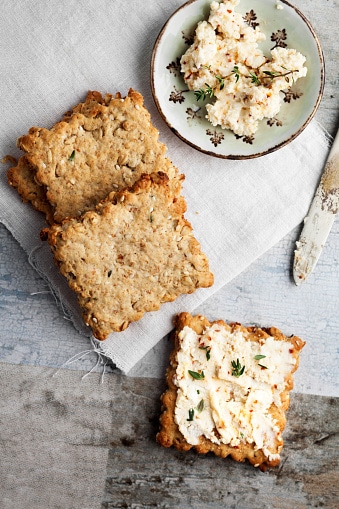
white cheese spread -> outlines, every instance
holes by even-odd
[[[199,335],[186,325],[179,334],[180,348],[177,354],[177,367],[174,382],[177,387],[177,396],[175,414],[175,420],[186,441],[192,445],[198,445],[201,435],[217,444],[222,443],[237,446],[242,443],[254,443],[256,449],[261,449],[269,460],[279,459],[281,436],[280,430],[269,411],[271,405],[281,406],[281,394],[285,388],[287,375],[291,372],[296,362],[293,356],[293,346],[290,342],[276,340],[270,336],[259,341],[247,340],[240,330],[231,331],[218,324],[214,324]],[[240,376],[235,376],[235,364],[245,368]]]
[[[181,58],[181,70],[188,88],[195,91],[204,90],[209,86],[216,101],[206,105],[207,113],[206,118],[215,126],[219,125],[223,128],[232,130],[238,136],[251,136],[257,131],[259,121],[265,118],[272,118],[279,112],[283,99],[281,91],[287,91],[298,78],[306,76],[307,68],[303,66],[306,58],[294,49],[276,47],[271,52],[271,59],[267,58],[257,44],[267,38],[257,25],[254,29],[246,23],[241,14],[234,11],[240,0],[225,0],[220,3],[215,1],[211,2],[209,20],[200,22],[197,27],[193,43]]]

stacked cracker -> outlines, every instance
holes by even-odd
[[[207,260],[193,234],[191,224],[185,219],[186,203],[181,193],[183,176],[165,155],[166,147],[158,139],[159,133],[152,124],[149,112],[144,107],[142,95],[131,89],[124,99],[118,92],[114,97],[108,94],[103,97],[99,92],[89,92],[85,101],[76,106],[49,130],[35,127],[18,140],[18,145],[25,153],[8,173],[8,181],[18,192],[23,200],[29,202],[38,210],[43,212],[49,225],[45,232],[61,272],[67,279],[69,285],[77,294],[86,324],[90,326],[96,339],[104,340],[113,331],[122,331],[132,322],[140,319],[146,312],[159,309],[162,304],[173,300],[183,293],[193,293],[197,288],[212,286],[213,278]]]

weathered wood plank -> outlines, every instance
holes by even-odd
[[[54,369],[0,363],[1,401],[1,431],[0,506],[9,509],[28,507],[33,509],[77,509],[115,508],[146,509],[150,508],[201,509],[233,508],[240,509],[298,509],[322,507],[333,509],[337,507],[339,478],[338,457],[338,399],[292,393],[287,427],[284,434],[285,444],[280,467],[263,473],[246,463],[239,464],[230,459],[222,459],[211,455],[201,456],[192,451],[186,453],[160,447],[155,440],[160,412],[160,396],[165,387],[163,380],[127,377],[114,373],[106,374],[102,384],[100,374],[94,373],[82,380],[83,371],[60,370],[56,376]]]
[[[119,378],[119,390],[115,392],[113,399],[112,431],[107,472],[106,491],[102,509],[123,508],[149,508],[214,509],[223,507],[242,509],[258,508],[279,509],[322,507],[333,509],[337,507],[339,494],[338,443],[338,400],[334,398],[317,397],[292,393],[291,404],[288,414],[288,423],[284,434],[285,444],[280,467],[264,473],[245,463],[239,464],[230,459],[221,459],[211,455],[203,456],[191,451],[186,453],[160,447],[155,441],[160,410],[159,397],[163,389],[163,384],[160,380]]]
[[[290,2],[302,12],[308,19],[316,33],[323,51],[325,62],[325,85],[323,98],[315,117],[327,130],[334,137],[337,128],[339,127],[338,122],[339,97],[337,92],[338,88],[338,73],[339,45],[334,43],[335,36],[337,29],[336,27],[338,15],[338,4],[337,0],[316,1],[308,0],[294,0]]]

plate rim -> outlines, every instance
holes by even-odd
[[[167,125],[174,134],[185,143],[195,149],[205,154],[222,159],[241,160],[252,159],[260,157],[274,152],[289,144],[301,134],[314,117],[322,99],[325,85],[325,63],[324,56],[320,41],[312,25],[308,19],[297,7],[293,5],[287,0],[278,0],[295,11],[298,16],[303,20],[311,34],[316,44],[320,65],[320,85],[315,103],[311,112],[305,121],[296,132],[295,132],[285,140],[263,151],[245,155],[229,154],[225,154],[217,153],[212,150],[207,150],[203,148],[184,137],[171,123],[165,114],[158,98],[154,81],[155,69],[155,61],[157,56],[157,52],[162,38],[172,18],[178,14],[182,10],[186,9],[188,6],[202,0],[189,0],[180,6],[171,14],[163,25],[154,43],[151,56],[150,68],[151,80],[150,78],[152,95],[157,108],[161,116]]]

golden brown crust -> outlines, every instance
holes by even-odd
[[[166,148],[159,140],[159,133],[152,123],[150,115],[143,103],[143,96],[131,88],[127,97],[122,98],[120,93],[102,96],[99,92],[90,91],[84,101],[65,114],[61,122],[56,123],[51,129],[32,127],[27,134],[19,138],[17,144],[20,149],[26,152],[24,165],[31,171],[24,171],[23,166],[11,168],[9,178],[12,186],[20,179],[20,185],[15,186],[24,201],[31,201],[34,207],[45,212],[45,204],[49,202],[48,222],[60,222],[67,217],[76,217],[93,208],[111,192],[130,186],[144,173],[165,172],[172,178],[177,177],[178,171],[165,156]],[[53,210],[52,221],[49,213]]]
[[[85,321],[91,328],[96,338],[103,340],[113,331],[122,331],[133,321],[139,320],[145,312],[157,310],[165,302],[172,301],[182,294],[194,292],[197,288],[212,286],[214,277],[209,270],[207,257],[201,252],[200,246],[193,234],[191,225],[183,216],[186,206],[185,200],[180,194],[179,180],[175,186],[165,173],[160,172],[156,174],[144,175],[130,188],[113,193],[105,200],[98,205],[95,211],[89,211],[79,218],[67,219],[60,225],[52,225],[48,232],[48,238],[61,272],[67,279],[70,287],[77,293]]]
[[[223,458],[229,456],[240,463],[247,460],[253,465],[258,466],[261,470],[279,465],[280,459],[269,460],[261,449],[256,449],[253,443],[243,443],[235,447],[223,443],[217,444],[202,436],[198,445],[192,445],[188,443],[180,431],[175,419],[175,412],[177,393],[177,387],[174,382],[176,371],[178,365],[177,356],[180,346],[179,333],[186,325],[200,335],[207,328],[217,323],[232,332],[240,330],[249,341],[259,341],[271,336],[278,341],[287,341],[293,345],[293,356],[296,361],[294,367],[287,376],[285,389],[281,394],[281,407],[271,404],[270,413],[276,420],[281,432],[284,430],[286,422],[285,412],[289,406],[289,393],[293,386],[293,373],[297,369],[299,361],[299,354],[305,343],[298,336],[287,337],[283,335],[281,331],[274,327],[262,329],[257,327],[245,327],[237,323],[226,324],[223,320],[209,322],[207,318],[201,315],[194,316],[185,312],[175,316],[175,328],[172,335],[174,347],[170,355],[170,361],[166,375],[167,389],[161,397],[162,411],[160,418],[160,429],[156,437],[157,442],[165,447],[173,446],[179,450],[186,451],[193,448],[199,453],[205,454],[211,452]],[[283,445],[282,438],[279,442],[279,451]]]
[[[45,214],[46,218],[49,223],[53,223],[53,208],[47,200],[45,187],[37,183],[35,179],[35,173],[26,156],[21,156],[16,165],[10,168],[7,173],[8,182],[12,187],[16,189],[18,193],[24,202],[30,202],[35,209]]]

